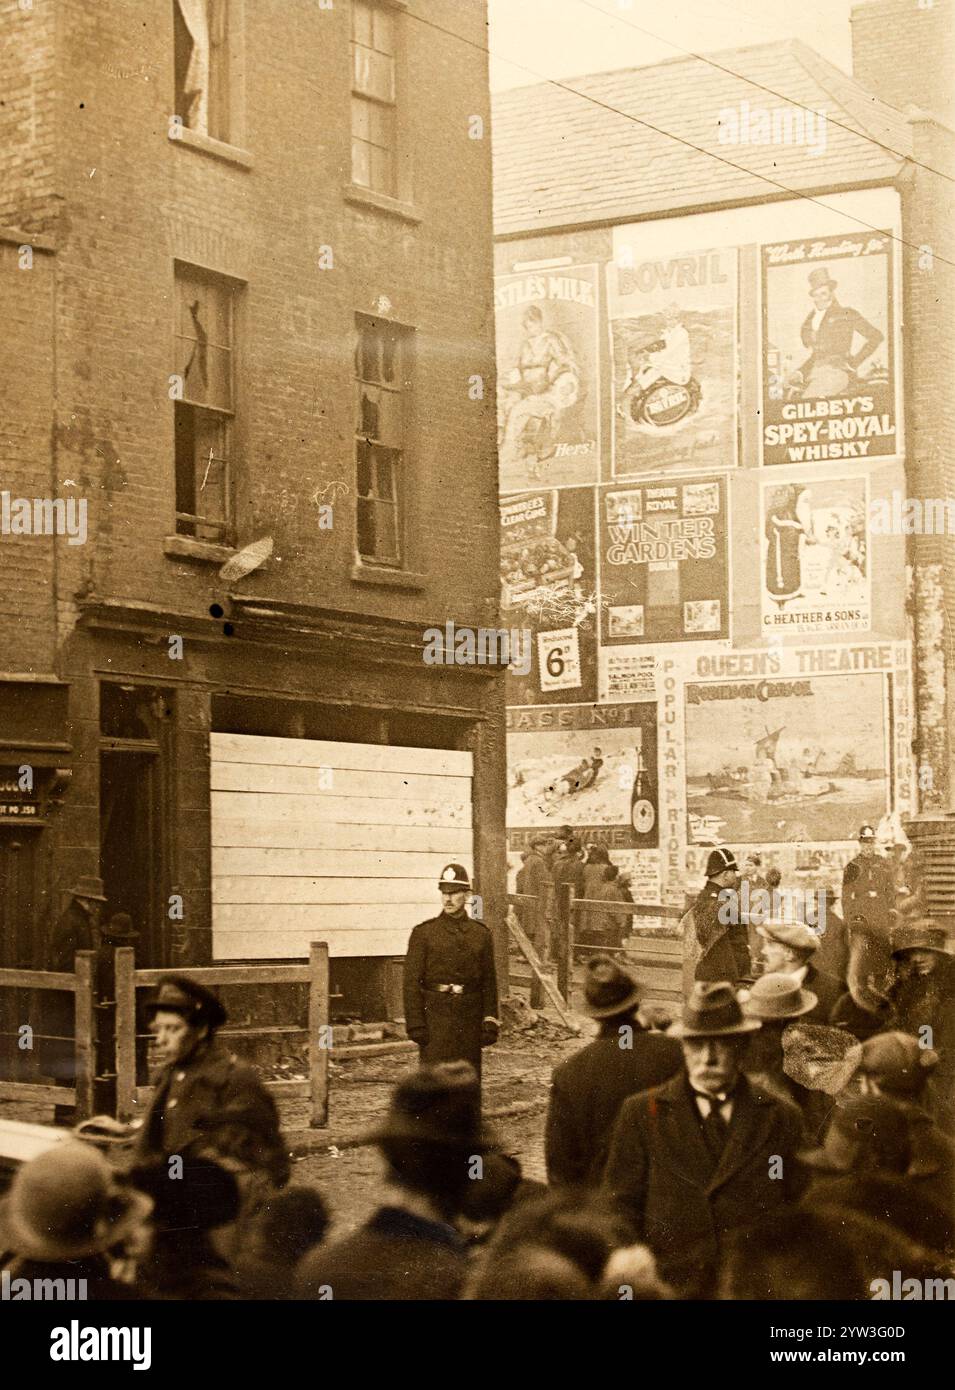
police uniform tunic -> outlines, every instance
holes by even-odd
[[[854,918],[862,917],[869,932],[887,936],[891,924],[895,893],[892,877],[888,866],[880,859],[859,854],[846,865],[843,876],[842,915],[850,931],[856,926]]]
[[[497,1018],[498,997],[492,937],[486,924],[465,914],[455,918],[443,912],[413,928],[404,965],[404,1002],[407,1033],[419,1046],[422,1065],[461,1060],[472,1063],[480,1075],[483,1020]]]

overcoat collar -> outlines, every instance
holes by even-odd
[[[657,1091],[656,1102],[662,1106],[661,1121],[666,1142],[671,1151],[672,1166],[686,1181],[702,1189],[709,1195],[733,1177],[766,1138],[772,1123],[774,1102],[767,1094],[741,1074],[733,1094],[733,1114],[725,1147],[716,1168],[704,1141],[692,1090],[684,1069]]]

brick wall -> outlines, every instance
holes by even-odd
[[[167,386],[173,367],[173,259],[177,257],[243,279],[238,386],[241,444],[235,464],[239,544],[271,533],[276,555],[265,570],[242,582],[242,593],[416,620],[488,621],[497,608],[496,469],[490,279],[490,141],[468,139],[468,116],[487,114],[482,3],[437,0],[411,5],[402,22],[408,59],[408,148],[417,223],[344,201],[349,161],[349,7],[323,10],[311,0],[267,0],[245,6],[245,147],[252,168],[224,161],[166,136],[172,108],[172,6],[62,1],[57,67],[59,165],[69,228],[58,261],[58,469],[80,479],[90,500],[90,543],[66,557],[60,579],[64,604],[80,591],[204,614],[211,600],[216,568],[164,557],[162,540],[174,532],[173,409]],[[354,549],[353,372],[354,313],[369,310],[386,295],[394,318],[417,329],[419,361],[416,478],[418,564],[426,575],[421,593],[366,587],[348,577]],[[315,489],[340,478],[352,491],[337,502],[332,531],[319,531]],[[476,373],[486,380],[484,401],[468,400],[468,378]],[[333,248],[334,269],[318,268],[320,246]],[[439,32],[434,25],[465,35],[471,44]]]
[[[53,143],[54,139],[53,102],[55,5],[47,0],[34,0],[30,8],[21,9],[21,0],[0,0],[0,90],[4,94],[0,109],[0,223],[33,231],[46,231],[52,227],[55,214]]]
[[[955,3],[951,0],[866,0],[854,8],[851,14],[854,77],[883,100],[903,110],[914,104],[934,113],[950,124],[955,124]]]

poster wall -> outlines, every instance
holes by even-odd
[[[819,633],[868,631],[871,623],[871,579],[869,549],[867,479],[863,477],[811,480],[790,483],[763,482],[761,493],[762,570],[761,611],[763,632]]]
[[[712,477],[683,481],[657,481],[625,488],[607,487],[600,489],[599,540],[601,575],[601,642],[609,646],[725,639],[729,634],[729,596],[727,494],[725,477]]]
[[[710,249],[668,259],[638,260],[639,230],[619,227],[615,232],[615,259],[607,266],[613,384],[614,476],[650,475],[666,471],[693,471],[735,466],[737,444],[737,254],[735,248]]]
[[[528,669],[523,672],[510,668],[507,675],[506,700],[513,705],[596,699],[596,562],[594,536],[594,492],[592,488],[552,489],[529,491],[501,500],[502,549],[501,553],[502,621],[507,627],[527,630],[531,634]]]
[[[598,266],[584,265],[530,273],[512,273],[495,278],[500,486],[502,493],[532,488],[540,484],[553,487],[596,482],[599,475],[598,300]]]
[[[762,278],[763,396],[762,462],[767,465],[891,456],[899,453],[894,352],[893,247],[890,232],[868,232],[804,238],[764,245],[761,250]]]
[[[619,848],[656,848],[658,840],[656,705],[645,702],[601,708],[589,705],[508,711],[508,795],[507,822],[509,830],[556,829],[563,825],[572,826],[580,839]]]

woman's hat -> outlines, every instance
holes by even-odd
[[[164,976],[160,981],[157,997],[145,1006],[145,1015],[150,1022],[158,1011],[178,1013],[192,1026],[207,1026],[214,1031],[227,1021],[227,1012],[218,997],[210,990],[186,976],[177,974]]]
[[[793,1019],[811,1011],[818,1004],[818,996],[811,991],[802,988],[796,977],[782,972],[772,972],[758,978],[743,999],[743,1013],[748,1017],[767,1021]]]
[[[93,876],[82,876],[76,880],[75,884],[69,891],[73,897],[103,902],[107,901],[104,891],[104,884],[101,878]]]
[[[744,1017],[740,1004],[730,982],[695,981],[688,1000],[684,1004],[682,1019],[669,1028],[669,1035],[680,1038],[729,1036],[754,1032],[761,1028],[761,1021]]]
[[[601,1019],[632,1011],[641,1003],[642,994],[639,986],[632,976],[606,955],[596,955],[587,960],[585,978],[585,1003],[583,1011],[592,1018]]]
[[[892,935],[891,941],[893,957],[913,949],[927,950],[946,955],[952,954],[952,944],[945,930],[935,925],[930,919],[922,918],[899,927]]]
[[[44,1261],[79,1259],[108,1250],[149,1216],[154,1206],[150,1197],[120,1184],[106,1159],[97,1150],[81,1142],[67,1141],[33,1159],[17,1171],[7,1197],[0,1204],[0,1221],[10,1245],[21,1257]]]

